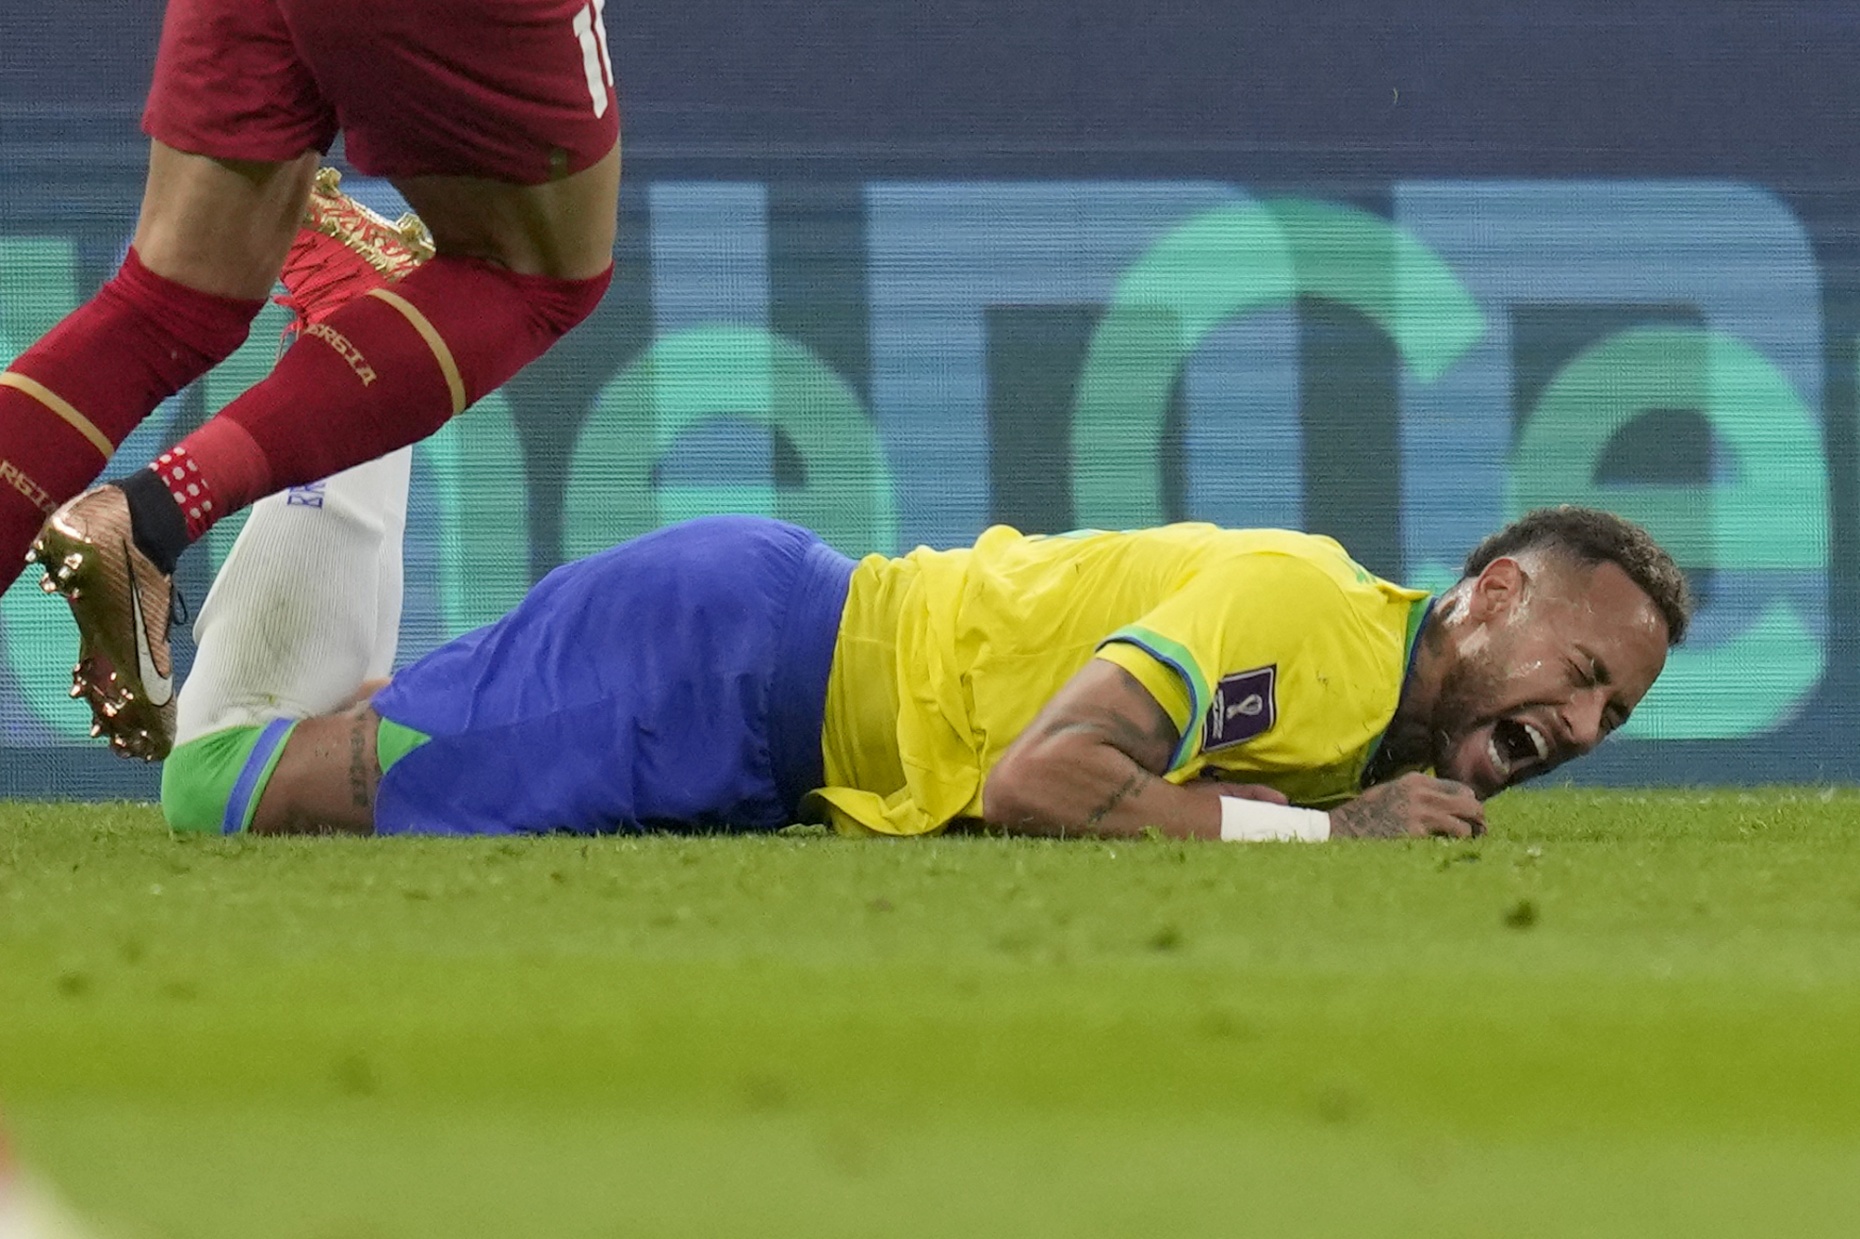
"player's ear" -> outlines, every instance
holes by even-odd
[[[1503,618],[1518,605],[1527,582],[1527,576],[1521,564],[1510,556],[1501,556],[1491,561],[1473,582],[1468,599],[1468,617],[1479,622]]]

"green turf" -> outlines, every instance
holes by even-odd
[[[962,840],[852,843],[825,837],[490,842],[173,840],[148,809],[11,806],[0,812],[0,1095],[27,1158],[116,1236],[1217,1236],[1852,1235],[1860,1201],[1860,793],[1515,794],[1493,805],[1495,837],[1477,843],[1243,847]]]

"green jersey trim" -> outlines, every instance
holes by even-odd
[[[1413,674],[1419,635],[1437,599],[1436,595],[1429,594],[1412,602],[1407,619],[1404,641],[1404,669],[1397,701],[1397,711],[1402,697]],[[1365,775],[1374,765],[1387,731],[1386,725],[1384,730],[1375,737],[1368,747],[1363,769]]]
[[[162,813],[170,828],[176,832],[233,833],[247,830],[295,722],[275,719],[270,724],[230,727],[198,738],[176,747],[162,766],[161,795]]]

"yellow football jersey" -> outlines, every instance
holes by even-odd
[[[1209,766],[1283,791],[1296,804],[1324,808],[1356,793],[1363,770],[1395,709],[1428,596],[1373,577],[1330,538],[1278,530],[1229,530],[1206,524],[1179,524],[1149,530],[1028,536],[1006,527],[992,527],[970,548],[865,558],[853,574],[830,675],[822,742],[827,786],[817,794],[837,828],[847,833],[920,834],[938,830],[954,818],[980,816],[985,775],[1061,686],[1093,657],[1110,660],[1136,677],[1173,718],[1182,735],[1167,777],[1180,783]]]

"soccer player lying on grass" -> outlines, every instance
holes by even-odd
[[[825,820],[845,832],[909,836],[980,824],[1006,833],[1242,839],[1479,834],[1483,798],[1589,751],[1628,717],[1684,634],[1691,606],[1683,574],[1641,528],[1599,510],[1539,510],[1486,540],[1467,560],[1464,578],[1437,599],[1375,578],[1327,537],[1187,524],[1133,532],[1031,536],[997,526],[970,547],[850,561],[801,528],[757,518],[719,516],[658,531],[552,572],[503,620],[442,646],[383,684],[397,641],[408,457],[403,452],[258,504],[200,613],[196,668],[179,701],[178,744],[163,771],[163,809],[177,830],[473,834],[654,829],[761,830]],[[290,291],[310,322],[366,287],[335,282]]]
[[[404,452],[256,507],[200,614],[198,662],[180,700],[180,740],[163,773],[163,809],[177,830],[475,834],[656,829],[771,830],[799,821],[830,821],[844,832],[913,835],[981,824],[1007,833],[1229,839],[1480,834],[1483,798],[1589,751],[1629,716],[1685,629],[1690,603],[1679,570],[1639,527],[1592,509],[1539,510],[1490,538],[1469,557],[1464,578],[1437,599],[1375,578],[1326,537],[1189,524],[1133,532],[1030,536],[997,526],[970,548],[850,561],[799,527],[754,517],[711,517],[658,531],[552,572],[503,620],[444,645],[376,688],[393,655],[400,598],[400,544],[408,471]]]

